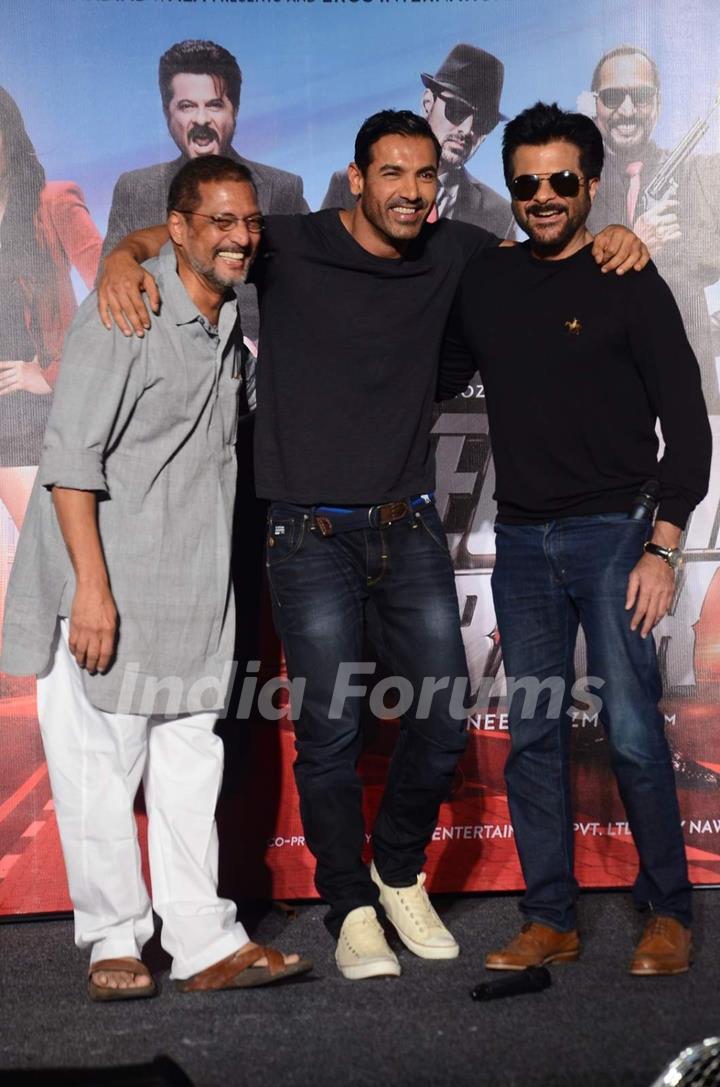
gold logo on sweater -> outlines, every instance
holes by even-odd
[[[565,321],[564,325],[570,334],[575,336],[579,335],[582,329],[582,323],[575,317],[570,320]]]

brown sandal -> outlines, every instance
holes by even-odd
[[[88,974],[88,995],[92,1001],[104,1001],[137,999],[153,997],[157,994],[157,987],[148,968],[139,960],[135,958],[113,958],[100,961],[91,964]],[[93,975],[102,972],[118,972],[120,971],[131,973],[136,977],[141,976],[150,978],[150,984],[143,987],[127,987],[121,988],[97,985],[93,980]]]
[[[310,971],[313,965],[311,961],[302,959],[295,963],[285,963],[283,955],[274,948],[251,944],[190,977],[176,981],[176,988],[182,992],[197,992],[260,986],[287,979]],[[267,965],[260,967],[252,965],[263,957],[267,957]]]

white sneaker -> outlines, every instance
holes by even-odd
[[[374,908],[369,906],[355,908],[346,916],[341,929],[335,954],[336,963],[342,975],[349,980],[358,980],[371,977],[400,975],[401,968],[397,957],[388,944]]]
[[[432,905],[424,886],[426,876],[424,872],[418,876],[415,884],[409,887],[397,888],[384,884],[373,862],[370,869],[371,877],[379,889],[381,902],[388,918],[394,926],[400,938],[407,948],[420,957],[427,959],[453,959],[459,955],[459,944],[442,922]]]

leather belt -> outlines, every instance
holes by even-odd
[[[371,506],[350,508],[317,506],[313,508],[313,526],[324,538],[342,532],[371,528],[386,527],[404,519],[411,515],[416,508],[432,504],[433,499],[431,495],[422,495],[414,498]]]

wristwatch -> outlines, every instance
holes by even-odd
[[[681,548],[665,548],[649,541],[644,544],[645,552],[655,555],[665,561],[673,570],[681,568],[685,560]]]

